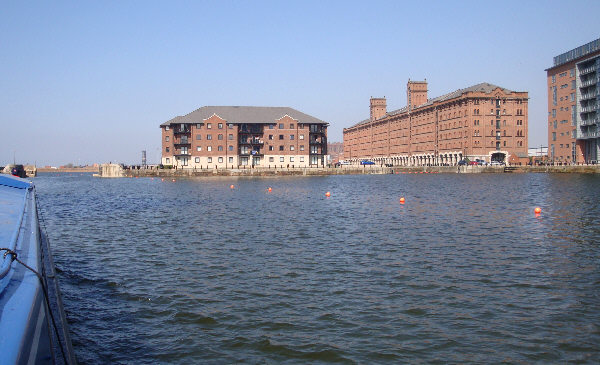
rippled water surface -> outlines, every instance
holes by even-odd
[[[81,363],[371,363],[469,362],[484,363],[578,362],[597,363],[600,359],[600,177],[590,175],[514,174],[418,174],[246,179],[225,178],[177,180],[143,179],[98,179],[89,175],[43,174],[35,179],[41,208],[54,253],[77,357]],[[543,213],[536,218],[533,209],[540,205]],[[399,197],[406,197],[406,204],[399,204]]]

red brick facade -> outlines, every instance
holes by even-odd
[[[396,165],[453,165],[465,157],[471,160],[480,159],[489,162],[496,160],[514,164],[527,162],[528,134],[528,93],[511,91],[491,84],[480,84],[433,99],[427,99],[427,82],[422,82],[408,81],[407,94],[409,106],[392,112],[374,112],[373,100],[377,100],[377,106],[385,104],[385,99],[371,99],[371,118],[344,130],[344,158],[357,163],[363,159]]]

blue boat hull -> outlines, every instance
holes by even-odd
[[[56,279],[48,240],[39,225],[35,190],[31,182],[6,176],[0,176],[0,269],[0,362],[8,364],[75,364],[76,360],[73,353],[65,316]]]

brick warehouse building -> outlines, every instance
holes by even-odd
[[[547,74],[548,96],[548,158],[555,163],[597,163],[600,155],[600,115],[598,109],[600,102],[600,38],[589,43],[554,57],[552,67],[546,70]]]
[[[386,112],[386,98],[370,98],[370,118],[344,129],[344,157],[355,163],[365,158],[380,163],[409,166],[434,165],[454,165],[464,158],[507,162],[512,164],[528,162],[528,93],[512,91],[487,83],[482,83],[428,100],[426,81],[409,81],[407,85],[407,106],[398,110]]]
[[[186,168],[221,168],[258,167],[324,167],[327,150],[327,129],[328,123],[288,107],[217,106],[204,106],[184,116],[178,116],[160,125],[162,133],[162,164]]]

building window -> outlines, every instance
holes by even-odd
[[[218,161],[219,163],[223,163],[223,157],[218,157]]]
[[[274,149],[274,147],[273,146],[269,146],[269,151],[273,151]]]
[[[290,162],[294,162],[294,157],[292,156],[290,156]]]
[[[197,146],[197,150],[198,152],[201,151],[201,146]]]
[[[299,134],[299,139],[302,140],[304,139],[304,135],[302,133],[300,136]]]
[[[294,140],[295,136],[293,134],[291,135],[290,136],[290,140]]]
[[[170,162],[170,158],[166,158],[166,163],[169,164]]]
[[[228,148],[229,151],[233,151],[233,145],[229,145]]]
[[[556,132],[552,132],[552,141],[556,141]]]
[[[212,147],[211,146],[207,146],[207,151],[210,152],[212,151]]]
[[[200,158],[199,157],[195,157],[195,163],[199,163],[200,162]]]
[[[284,157],[280,157],[280,162],[284,162]]]
[[[571,85],[571,89],[573,89],[573,91],[576,87],[576,81],[574,80],[572,80]]]
[[[274,128],[274,124],[269,124],[269,129],[273,129]]]
[[[167,153],[170,152],[170,148],[168,147],[167,146],[165,150]]]
[[[199,123],[196,124],[196,129],[200,129],[201,128],[201,124]]]
[[[218,147],[218,151],[223,151],[223,146],[219,145]]]
[[[269,162],[274,162],[274,157],[269,157]]]
[[[166,142],[169,142],[169,136],[166,136],[165,139]]]
[[[233,124],[230,123],[229,125],[228,123],[228,127],[229,129],[233,129]]]
[[[302,156],[300,156],[300,162],[304,162],[304,157]]]
[[[290,124],[290,129],[294,129],[294,124]]]
[[[557,105],[557,91],[556,86],[553,86],[552,89],[552,95],[553,105]]]
[[[207,123],[206,127],[207,125],[207,129],[211,129],[212,127],[212,123]]]
[[[273,140],[273,135],[269,135],[268,138],[269,140]]]
[[[218,123],[218,129],[223,129],[223,124],[222,123]]]
[[[165,130],[168,131],[169,130],[169,126],[167,126],[169,125],[165,126]]]
[[[207,161],[208,163],[212,163],[212,157],[208,157]]]
[[[284,124],[282,123],[279,124],[279,129],[284,129]]]
[[[552,75],[552,83],[555,83],[556,81],[556,75]]]
[[[233,163],[233,157],[229,157],[228,159],[229,163]]]
[[[199,134],[197,135],[196,136],[196,140],[201,140],[201,135]]]
[[[211,134],[207,134],[206,140],[207,139],[208,140],[212,140],[212,135]]]
[[[218,140],[223,140],[223,134],[218,134]]]
[[[575,75],[575,69],[573,68],[574,69],[570,69],[570,77],[574,77]]]
[[[294,146],[292,146],[294,145],[290,146],[290,151],[294,151]]]
[[[300,151],[304,151],[304,145],[300,145]]]
[[[557,113],[556,109],[552,109],[552,117],[555,118],[556,117],[556,113]]]
[[[283,140],[284,138],[284,136],[280,134],[279,136],[279,140]]]
[[[233,134],[229,134],[228,137],[229,140],[233,140],[234,138]]]
[[[279,146],[279,151],[283,151],[284,150],[284,146]]]

